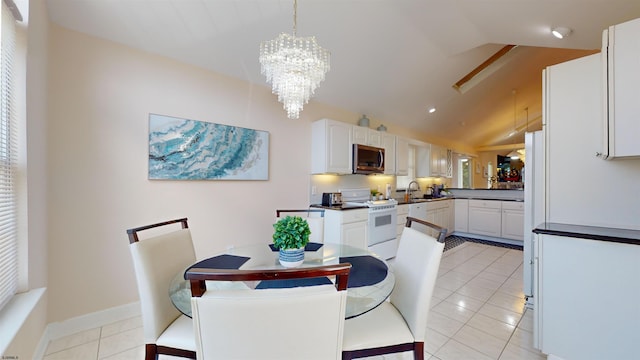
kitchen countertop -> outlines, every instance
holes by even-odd
[[[404,199],[395,199],[398,201],[398,205],[407,205],[419,203],[438,202],[436,201],[459,199],[482,200],[508,201],[521,202],[525,201],[521,199],[501,199],[482,197],[456,196],[445,196],[438,198],[420,198],[414,199],[410,201],[404,201]],[[341,211],[348,210],[366,209],[369,207],[362,205],[346,205],[344,204],[340,206],[324,206],[320,204],[313,204],[309,207],[330,210],[337,210]]]
[[[522,199],[505,199],[499,198],[483,197],[463,196],[456,196],[453,198],[460,199],[479,200],[484,200],[503,201],[523,202],[525,201]]]
[[[338,206],[326,206],[319,204],[313,204],[309,207],[330,210],[338,210],[342,211],[347,210],[368,209],[368,207],[364,205],[345,205],[345,204]]]
[[[442,200],[453,199],[453,197],[447,196],[448,197],[432,198],[428,199],[422,198],[413,199],[410,201],[404,201],[404,199],[400,200],[397,199],[399,205],[411,204],[429,202],[440,201]]]

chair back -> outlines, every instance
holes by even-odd
[[[196,262],[195,253],[190,232],[186,218],[184,218],[126,230],[129,237],[131,253],[135,270],[142,312],[144,338],[146,343],[155,343],[160,334],[181,314],[172,304],[169,295],[169,285],[175,274]],[[174,231],[146,238],[140,241],[138,233],[142,231],[162,227],[162,230],[170,229]],[[182,228],[175,230],[175,224],[180,224]],[[154,234],[160,233],[154,230]]]
[[[299,216],[303,218],[308,222],[311,233],[309,239],[310,242],[320,243],[324,243],[324,209],[296,209],[294,210],[276,210],[276,217],[278,218],[283,217],[288,215],[293,216]]]
[[[197,359],[339,359],[341,355],[346,303],[346,286],[351,265],[347,263],[313,268],[282,269],[276,270],[228,270],[194,269],[188,271],[186,276],[191,281],[192,293],[192,307]],[[325,285],[271,289],[239,289],[203,291],[205,280],[236,281],[246,281],[324,277],[336,275],[336,285]]]
[[[408,217],[406,226],[403,230],[394,264],[394,272],[396,280],[394,289],[390,297],[390,301],[400,312],[410,328],[416,342],[425,342],[426,324],[432,296],[444,247],[444,238],[447,230],[438,226],[416,218]],[[439,234],[437,239],[411,227],[411,223],[418,223],[437,230]]]

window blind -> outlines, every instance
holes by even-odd
[[[15,188],[17,157],[17,138],[15,133],[16,125],[14,92],[12,65],[14,60],[15,46],[15,19],[11,9],[3,1],[0,20],[1,33],[0,40],[0,309],[4,306],[12,297],[16,293],[18,281],[18,273],[16,221],[16,203]]]

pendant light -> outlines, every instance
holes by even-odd
[[[513,105],[514,121],[514,125],[513,130],[509,135],[509,137],[513,137],[517,134],[516,125],[516,90],[514,89],[512,90],[513,98]],[[515,160],[519,159],[520,155],[515,149],[510,152],[507,156],[514,160]],[[514,147],[516,143],[514,138]]]

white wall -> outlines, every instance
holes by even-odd
[[[312,102],[306,106],[299,120],[287,120],[285,112],[266,86],[256,86],[167,59],[57,27],[50,28],[50,54],[48,150],[49,272],[49,321],[56,321],[136,301],[138,297],[125,229],[179,217],[188,217],[198,258],[203,258],[224,250],[228,246],[256,242],[270,242],[275,208],[305,207],[309,205],[310,157],[310,122],[323,117],[344,121],[358,118],[359,114],[347,113]],[[263,130],[270,132],[269,181],[151,181],[147,179],[148,133],[148,113],[154,113]]]

